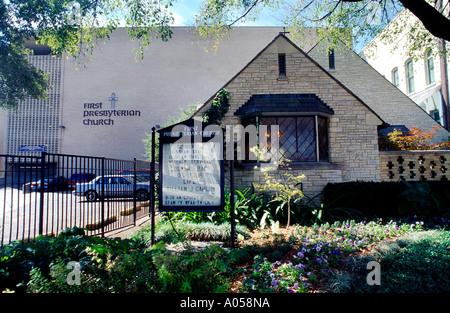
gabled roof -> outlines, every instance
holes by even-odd
[[[275,112],[292,113],[322,113],[326,115],[334,115],[334,110],[327,105],[315,94],[263,94],[261,95],[254,95],[243,105],[239,109],[235,111],[234,115],[243,117],[248,116],[262,115]]]
[[[280,38],[282,38],[285,40],[301,54],[321,70],[341,87],[349,93],[362,104],[382,122],[382,126],[387,126],[383,119],[373,110],[360,98],[337,79],[332,75],[318,63],[313,59],[299,47],[286,36],[282,33],[280,33],[263,49],[242,69],[228,81],[219,90],[223,89],[237,77],[251,64],[257,59],[274,43]],[[199,107],[195,113],[194,111],[193,117],[200,111],[209,103],[214,99],[215,95],[214,93],[201,107]]]

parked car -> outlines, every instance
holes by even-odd
[[[74,194],[77,196],[85,196],[87,201],[94,201],[102,196],[102,184],[103,186],[105,198],[119,198],[132,197],[136,195],[137,200],[142,201],[149,200],[150,196],[149,188],[149,184],[137,182],[136,185],[136,190],[134,193],[134,183],[120,175],[109,175],[103,177],[99,176],[87,183],[80,183],[75,186]]]
[[[74,175],[73,173],[68,181],[69,187],[72,187],[70,188],[74,189],[76,184],[79,183],[84,183],[92,181],[96,176],[95,174],[91,173],[75,173]]]
[[[150,181],[151,177],[150,170],[137,170],[136,172],[136,176],[142,180],[146,181]],[[119,172],[120,175],[126,177],[133,176],[134,178],[134,171],[132,170],[123,170]]]
[[[44,179],[43,190],[46,191],[64,191],[69,189],[68,182],[68,181],[65,177],[61,176],[55,176],[57,177],[46,178]],[[37,191],[41,191],[41,180],[38,180],[38,181],[27,183],[22,186],[22,189],[24,193],[28,192]]]

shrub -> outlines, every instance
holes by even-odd
[[[324,212],[339,208],[346,208],[360,212],[360,215],[368,219],[375,217],[392,217],[397,218],[417,215],[418,218],[429,218],[435,216],[442,216],[449,214],[450,202],[449,182],[445,181],[413,182],[365,182],[355,181],[357,182],[335,183],[330,183],[326,185],[323,191],[323,207]]]
[[[164,249],[159,251],[154,256],[154,263],[157,269],[159,285],[158,292],[227,292],[229,285],[225,275],[229,269],[226,260],[226,251],[222,249],[217,245],[212,245],[199,252],[188,247],[179,252],[172,252]]]
[[[84,234],[84,230],[77,228],[73,228],[63,232],[57,237],[39,236],[30,242],[16,241],[11,243],[0,250],[0,290],[8,289],[22,292],[26,290],[27,285],[31,278],[30,274],[34,273],[40,279],[50,279],[53,272],[58,271],[70,262],[78,262],[82,268],[91,268],[93,264],[92,254],[97,255],[105,263],[108,256],[113,259],[118,255],[137,248],[138,244],[130,240],[110,239],[98,237],[89,237]]]
[[[358,284],[355,291],[362,292],[384,292],[389,293],[400,292],[423,293],[448,293],[450,290],[450,254],[449,250],[450,242],[450,232],[446,231],[429,231],[424,233],[415,240],[410,238],[402,240],[401,244],[402,248],[398,252],[389,254],[381,259],[381,286],[370,286],[366,284]],[[358,281],[364,282],[364,279],[358,279]],[[367,275],[365,271],[362,275]]]

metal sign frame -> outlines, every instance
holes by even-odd
[[[184,121],[159,130],[159,181],[159,211],[164,212],[200,212],[223,211],[225,204],[225,192],[224,188],[225,182],[225,176],[223,152],[224,150],[223,137],[224,131],[217,125],[206,123],[193,119],[189,119]],[[165,156],[166,145],[170,145],[176,143],[195,145],[200,145],[204,150],[204,143],[216,142],[220,143],[219,150],[220,154],[217,158],[220,169],[214,173],[219,174],[219,186],[220,200],[218,205],[210,205],[180,204],[178,202],[170,205],[164,204],[165,191],[163,189],[165,177],[164,167],[166,154]],[[207,127],[212,125],[221,132],[206,131]],[[189,161],[199,161],[194,159],[189,159],[187,164],[190,164]],[[195,193],[192,192],[192,195],[199,195]]]

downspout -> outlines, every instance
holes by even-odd
[[[440,53],[440,67],[441,85],[441,89],[443,104],[442,104],[444,116],[444,127],[449,130],[450,126],[449,97],[448,72],[447,53],[443,53],[446,48],[445,40],[441,39],[439,47]]]

